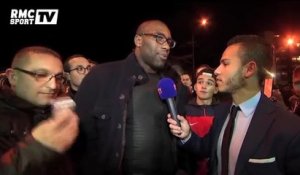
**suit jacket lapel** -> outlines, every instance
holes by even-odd
[[[230,107],[232,103],[228,104],[230,103],[224,105],[219,107],[219,108],[215,110],[215,116],[216,116],[215,120],[216,124],[215,125],[216,129],[215,127],[215,133],[213,142],[216,146],[217,145],[219,136],[224,123],[230,111]]]
[[[236,175],[241,173],[248,160],[255,152],[259,145],[263,140],[269,128],[272,124],[274,120],[274,115],[270,115],[270,113],[274,110],[274,106],[276,106],[271,101],[267,99],[267,97],[262,94],[261,98],[257,106],[253,116],[241,147],[236,165],[235,172]]]
[[[221,130],[225,121],[230,110],[230,105],[231,107],[232,102],[229,103],[221,104],[217,106],[214,110],[215,114],[215,117],[213,127],[215,128],[212,128],[213,134],[212,139],[213,137],[212,143],[211,162],[211,166],[210,168],[214,173],[211,174],[216,174],[217,172],[217,166],[218,162],[217,159],[217,155],[218,141]]]

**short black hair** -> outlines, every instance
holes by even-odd
[[[272,67],[274,56],[274,48],[272,44],[267,43],[267,41],[263,38],[257,35],[237,35],[229,40],[227,44],[227,46],[238,44],[242,47],[239,53],[243,65],[247,64],[249,61],[253,61],[257,64],[258,68],[258,75],[259,83],[262,83],[267,75],[267,71],[265,70],[270,71]]]

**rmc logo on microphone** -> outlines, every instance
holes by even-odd
[[[57,9],[11,9],[10,22],[11,25],[55,25],[57,24],[58,14],[59,10]]]

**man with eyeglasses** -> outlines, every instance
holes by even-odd
[[[11,67],[6,70],[6,75],[8,79],[8,83],[3,83],[0,92],[0,175],[30,175],[71,175],[73,171],[70,163],[64,154],[74,141],[78,133],[78,116],[70,109],[52,109],[50,104],[60,93],[62,85],[64,81],[63,74],[63,66],[59,54],[49,48],[37,46],[33,46],[24,48],[17,52],[13,59]]]
[[[69,96],[73,99],[83,79],[87,74],[90,70],[92,66],[91,65],[89,60],[83,55],[78,54],[74,54],[67,58],[64,63],[64,70],[66,74],[65,75],[67,79],[68,87],[69,85],[67,92]]]
[[[176,42],[172,39],[170,31],[166,24],[158,20],[150,20],[142,23],[138,28],[134,37],[135,49],[125,60],[97,65],[90,72],[84,79],[75,97],[77,106],[77,110],[81,123],[81,130],[79,140],[80,147],[77,152],[81,154],[81,157],[77,159],[81,174],[97,175],[102,174],[145,174],[166,175],[175,173],[176,161],[176,145],[173,138],[170,133],[165,118],[168,111],[166,104],[161,101],[157,92],[157,84],[165,67],[171,49],[175,47]]]

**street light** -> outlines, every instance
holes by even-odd
[[[200,19],[200,26],[205,27],[208,25],[208,19],[203,17],[203,18]]]
[[[292,46],[294,43],[294,39],[292,38],[288,38],[287,40],[287,44],[288,46]]]

